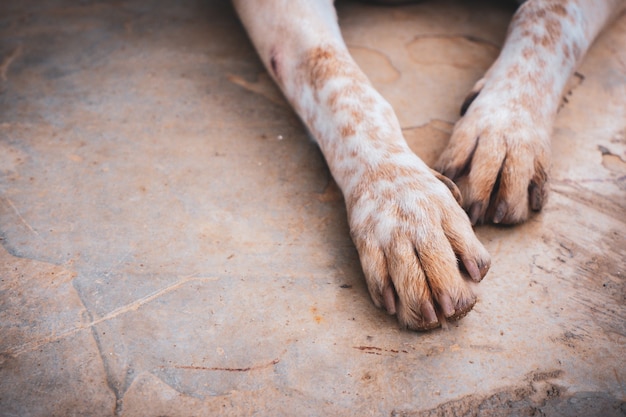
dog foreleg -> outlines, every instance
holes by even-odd
[[[332,1],[295,0],[255,1],[235,0],[235,7],[266,67],[320,146],[332,174],[343,193],[346,202],[352,239],[357,247],[371,297],[377,306],[384,306],[389,313],[396,313],[401,324],[410,328],[423,330],[439,326],[444,317],[451,319],[460,318],[472,308],[476,300],[465,279],[481,280],[490,266],[489,256],[472,231],[469,220],[449,190],[409,148],[403,138],[399,123],[391,107],[373,87],[351,57],[340,33]]]

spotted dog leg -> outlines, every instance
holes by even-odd
[[[463,116],[456,124],[449,144],[436,165],[437,170],[455,181],[461,190],[465,208],[474,224],[487,221],[510,224],[526,220],[530,211],[539,211],[544,204],[547,194],[547,180],[550,161],[550,138],[554,120],[566,83],[598,33],[626,4],[624,0],[528,0],[519,9],[513,18],[505,44],[497,60],[482,79],[478,81],[462,107]]]
[[[399,123],[390,105],[378,94],[350,56],[340,33],[332,1],[291,0],[257,1],[235,0],[235,7],[266,67],[317,141],[346,202],[352,239],[357,247],[371,297],[376,305],[397,316],[401,325],[413,329],[424,330],[440,326],[444,317],[453,320],[463,316],[474,306],[475,298],[467,280],[480,281],[489,269],[490,257],[473,233],[468,217],[457,203],[447,184],[439,180],[433,173],[408,147],[402,135]]]

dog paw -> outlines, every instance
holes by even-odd
[[[383,307],[391,314],[396,314],[401,325],[410,329],[425,330],[439,327],[445,319],[454,320],[460,319],[472,309],[477,299],[467,281],[479,282],[486,274],[490,265],[490,256],[475,236],[468,218],[457,202],[452,192],[456,187],[448,180],[442,183],[415,155],[404,159],[402,164],[384,163],[370,169],[365,174],[360,176],[359,183],[346,199],[352,238],[358,251],[370,294],[376,306]]]
[[[549,136],[551,126],[546,116],[537,113],[539,105],[529,98],[511,97],[508,91],[481,91],[485,83],[482,79],[468,96],[461,109],[463,117],[456,123],[449,143],[436,165],[436,169],[457,184],[463,197],[463,207],[469,214],[472,224],[487,222],[513,224],[525,221],[531,211],[540,211],[547,197],[547,174],[550,158]]]

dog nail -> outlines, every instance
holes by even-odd
[[[454,180],[457,172],[458,171],[454,168],[449,168],[442,172],[443,175],[448,178],[452,180]]]
[[[396,304],[395,299],[396,295],[392,285],[389,285],[384,288],[383,293],[383,298],[386,311],[387,310],[388,314],[392,315],[396,314]]]
[[[431,302],[427,301],[422,304],[420,308],[421,313],[424,318],[426,325],[429,329],[434,324],[438,323],[438,319],[434,308]]]
[[[529,197],[531,209],[534,211],[540,211],[543,205],[543,192],[542,187],[533,182],[530,186],[529,191],[530,197]]]
[[[450,317],[454,315],[455,313],[455,309],[451,299],[448,295],[444,293],[443,295],[439,297],[439,302],[442,310],[445,317]]]
[[[466,257],[462,257],[462,261],[465,268],[468,274],[473,281],[477,282],[481,281],[484,275],[480,269],[475,261]]]
[[[470,218],[472,225],[476,225],[479,221],[482,215],[482,206],[483,206],[482,202],[476,202],[471,205],[470,210]]]
[[[459,300],[454,317],[450,319],[457,320],[465,316],[468,312],[472,310],[476,302],[476,298],[472,297],[473,298],[463,300]]]
[[[493,219],[493,223],[501,223],[507,213],[508,205],[505,201],[500,201],[497,206]]]

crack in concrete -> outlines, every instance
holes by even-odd
[[[621,223],[625,222],[623,218],[624,206],[620,200],[614,201],[598,193],[579,185],[588,182],[614,182],[610,180],[598,179],[579,180],[559,179],[555,178],[551,180],[551,192],[583,205],[587,208],[597,211],[604,214]]]
[[[421,129],[429,127],[447,134],[450,135],[455,124],[455,122],[451,122],[446,120],[435,118],[433,118],[422,124],[405,126],[401,127],[402,131]]]
[[[10,66],[13,61],[21,54],[22,50],[22,46],[18,45],[4,58],[0,64],[0,78],[3,82],[7,82],[7,73]]]
[[[404,353],[408,353],[408,351],[403,349],[400,350],[396,349],[388,349],[382,348],[375,346],[353,346],[353,349],[356,349],[362,351],[367,354],[379,355],[383,355],[385,353],[389,353],[395,355],[395,354]]]
[[[369,79],[375,84],[380,83],[386,84],[395,82],[400,78],[402,71],[394,65],[390,56],[385,52],[372,47],[360,45],[347,45],[351,56],[367,74]],[[373,71],[370,73],[367,71]]]
[[[269,77],[264,74],[258,74],[256,82],[250,82],[238,75],[228,74],[227,77],[228,81],[245,89],[246,90],[263,97],[269,101],[281,107],[288,107],[288,104],[286,100],[279,91],[277,86],[275,86]]]
[[[464,69],[477,66],[485,71],[497,57],[500,52],[501,46],[491,41],[470,35],[460,34],[424,34],[416,36],[410,41],[404,44],[411,60],[418,65],[437,65]],[[437,53],[431,53],[436,50],[445,51],[447,54]]]
[[[96,325],[130,311],[135,311],[145,304],[162,296],[169,293],[187,283],[194,281],[215,281],[219,278],[200,278],[192,274],[181,279],[166,287],[162,288],[136,300],[131,303],[114,310],[102,317],[94,320],[91,312],[83,301],[85,309],[89,315],[90,321],[89,329],[90,328],[100,356],[106,376],[107,385],[111,390],[115,397],[114,416],[121,416],[123,412],[124,400],[125,394],[135,379],[132,364],[126,364],[122,367],[123,373],[123,378],[118,379],[114,367],[106,354],[103,344],[96,328]],[[128,255],[128,253],[122,257],[121,263]]]
[[[247,372],[267,368],[277,364],[281,361],[277,358],[267,363],[258,365],[254,365],[246,367],[210,367],[187,365],[175,365],[170,367],[162,366],[161,365],[160,369],[172,369],[170,368],[179,369],[190,370],[213,371],[236,372]]]
[[[512,415],[527,416],[544,415],[541,409],[551,402],[561,401],[566,389],[550,381],[562,376],[564,371],[558,370],[538,371],[527,374],[522,385],[509,387],[486,395],[468,395],[455,400],[449,401],[429,410],[418,411],[408,410],[395,410],[391,412],[391,417],[420,417],[453,416],[473,417],[487,415]]]
[[[56,335],[26,343],[1,353],[0,356],[10,356],[15,357],[25,353],[33,351],[45,345],[71,336],[81,331],[92,328],[99,324],[117,317],[128,312],[137,310],[144,305],[190,282],[198,281],[205,282],[218,281],[219,277],[196,277],[195,274],[186,277],[166,287],[162,288],[136,300],[130,303],[113,310],[107,314],[97,319],[93,319],[88,323],[74,327]],[[92,316],[86,306],[86,311]]]
[[[6,198],[3,199],[6,203],[13,211],[21,223],[25,225],[28,230],[34,234],[38,238],[43,241],[43,239],[37,231],[26,221],[17,208],[10,199]]]
[[[476,36],[465,34],[454,33],[452,34],[441,33],[437,34],[421,34],[414,37],[406,44],[409,45],[417,40],[428,39],[463,39],[473,43],[480,44],[498,51],[501,49],[502,45],[498,43]]]
[[[116,416],[120,416],[122,412],[123,402],[123,391],[125,392],[130,384],[127,377],[123,382],[126,388],[120,387],[116,380],[114,371],[104,352],[101,339],[94,325],[91,329],[92,337],[94,338],[106,377],[106,384],[112,392],[116,399],[115,403],[114,414]],[[93,321],[92,313],[87,310],[87,313],[92,321]]]

